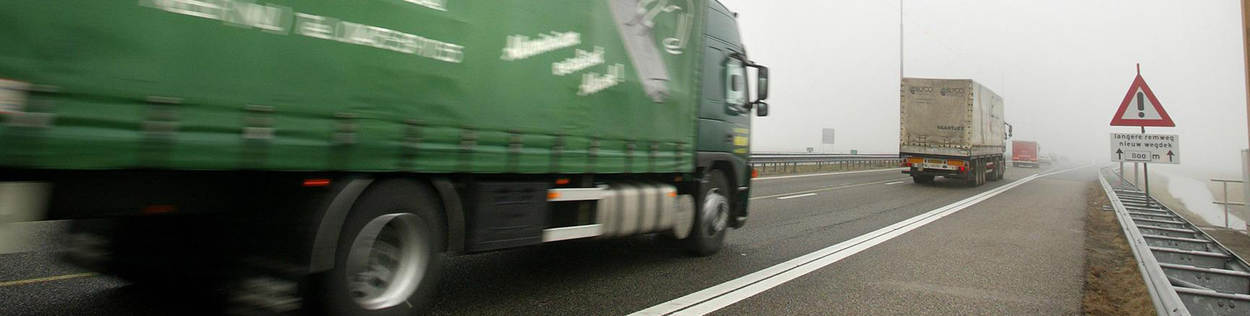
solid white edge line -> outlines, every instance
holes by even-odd
[[[863,170],[857,171],[835,172],[830,173],[808,174],[797,175],[779,176],[761,177],[752,179],[752,181],[762,181],[778,179],[800,178],[805,177],[828,176],[850,174],[866,173],[890,171],[900,171],[907,168],[890,168],[888,169],[883,169]]]
[[[885,185],[889,185],[900,184],[904,183],[904,181],[897,181],[893,182],[885,183]]]
[[[814,196],[818,194],[816,193],[804,193],[806,194],[802,194],[787,196],[779,197],[776,199],[781,200],[790,199],[803,197]]]
[[[1041,175],[1035,174],[1010,183],[896,223],[880,229],[755,272],[631,314],[629,315],[665,315],[669,314],[690,315],[701,315],[715,311],[843,259],[973,205],[1038,178],[1083,168],[1087,166],[1083,166]]]

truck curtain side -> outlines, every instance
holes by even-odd
[[[9,79],[8,93],[26,93],[24,105],[10,105],[9,126],[0,135],[0,163],[12,167],[107,170],[141,168],[212,170],[369,171],[511,173],[644,173],[693,171],[698,74],[702,47],[703,9],[682,3],[681,10],[655,17],[615,17],[614,12],[634,13],[636,8],[613,8],[613,4],[638,1],[567,1],[540,3],[529,1],[240,1],[141,0],[54,4],[36,1],[8,2],[0,16],[5,35],[0,50],[0,78]]]
[[[332,314],[407,314],[429,305],[444,256],[518,247],[579,238],[664,234],[696,256],[718,252],[729,228],[740,228],[747,220],[751,170],[748,158],[751,112],[766,116],[768,69],[748,59],[737,29],[736,14],[713,0],[409,1],[362,1],[139,0],[73,3],[13,2],[0,12],[0,183],[7,196],[46,197],[47,219],[78,219],[70,230],[79,244],[66,259],[137,282],[180,280],[176,285],[229,288],[234,301],[279,312],[303,302]],[[187,271],[197,272],[193,282],[181,282]],[[756,68],[756,81],[748,82],[749,68]]]
[[[989,89],[971,80],[961,79],[939,79],[903,78],[901,86],[900,119],[900,157],[908,169],[903,173],[910,174],[917,183],[931,183],[936,176],[965,180],[969,185],[979,185],[987,181],[996,181],[1003,177],[1005,160],[1003,156],[1007,134],[1006,126],[1003,120],[1003,99]]]

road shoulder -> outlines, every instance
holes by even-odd
[[[813,273],[719,311],[724,314],[1073,314],[1080,313],[1084,278],[1084,222],[1086,201],[1085,188],[1094,175],[1087,170],[1038,179]]]

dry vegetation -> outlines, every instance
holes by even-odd
[[[1108,200],[1100,185],[1095,182],[1087,190],[1087,218],[1085,222],[1086,278],[1084,286],[1083,310],[1086,315],[1151,315],[1155,313],[1150,297],[1131,251],[1113,211],[1102,211],[1102,205],[1107,204]]]

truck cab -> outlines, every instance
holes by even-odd
[[[698,133],[697,152],[698,170],[708,178],[711,172],[723,172],[730,192],[731,214],[728,225],[737,228],[744,224],[747,216],[751,171],[748,163],[752,110],[762,117],[768,115],[768,104],[761,102],[768,96],[768,69],[749,60],[741,39],[736,19],[737,14],[730,11],[718,1],[710,1],[707,12],[701,92],[698,113]],[[749,74],[753,70],[757,79],[754,85],[748,81]]]

